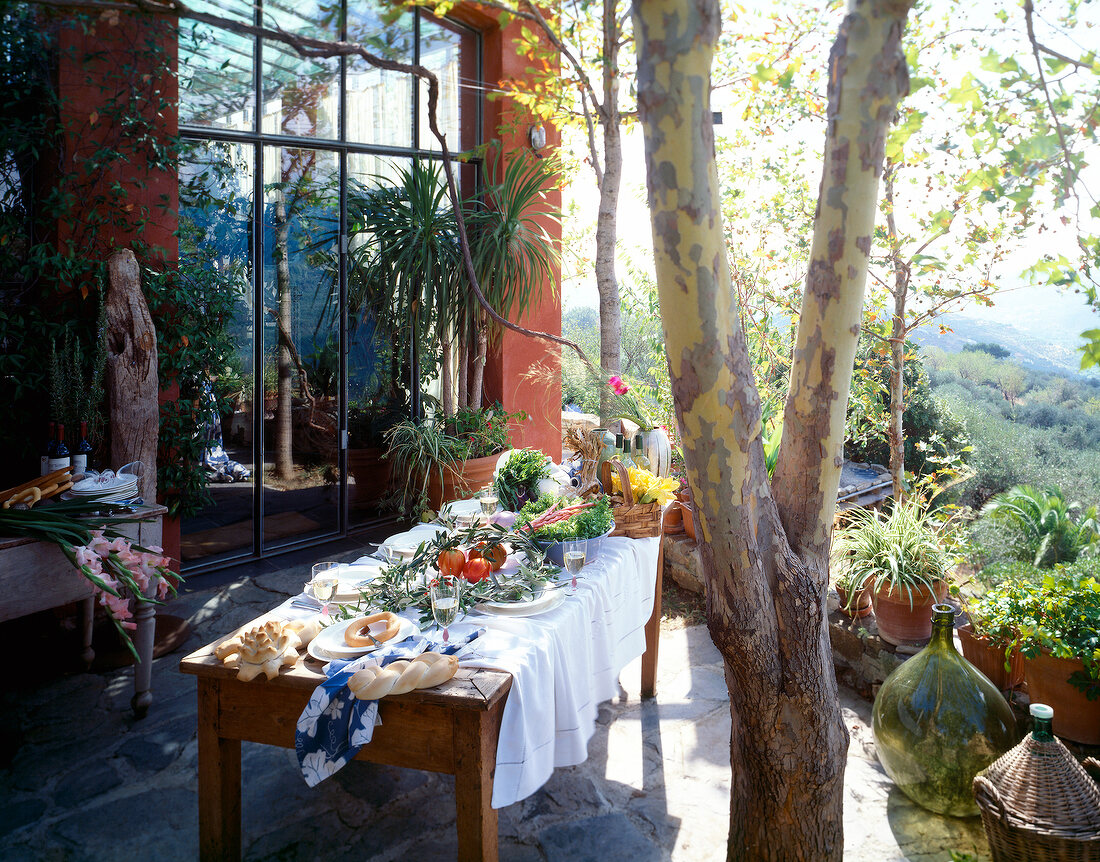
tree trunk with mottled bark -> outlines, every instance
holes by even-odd
[[[894,180],[892,170],[888,168],[884,175],[884,191],[888,241],[891,249],[890,260],[894,278],[894,285],[891,291],[894,301],[890,342],[891,351],[889,425],[887,434],[889,446],[889,468],[892,480],[892,491],[894,499],[900,503],[905,498],[905,456],[903,423],[905,399],[904,373],[905,367],[906,311],[909,282],[909,268],[901,255],[901,245],[896,226],[894,208]]]
[[[637,0],[634,13],[639,62],[639,108],[645,132],[648,183],[662,319],[674,397],[685,444],[685,464],[700,517],[708,628],[724,659],[732,719],[729,860],[841,860],[843,851],[842,806],[847,734],[840,715],[825,608],[829,543],[840,475],[845,413],[857,340],[886,130],[908,82],[900,43],[909,0],[856,0],[842,26],[830,59],[828,129],[812,249],[784,417],[784,435],[773,487],[769,486],[763,453],[761,407],[726,256],[709,100],[711,60],[721,25],[717,0]]]
[[[140,269],[134,253],[127,248],[112,253],[108,260],[109,284],[106,299],[107,339],[108,353],[105,380],[108,398],[110,434],[110,466],[115,469],[134,461],[142,461],[143,471],[138,486],[139,495],[148,502],[155,502],[157,493],[157,445],[159,426],[159,389],[157,340],[155,328],[140,283]]]
[[[603,169],[597,172],[599,199],[595,241],[596,247],[594,267],[599,298],[600,322],[600,361],[605,383],[608,377],[621,372],[621,299],[615,268],[617,236],[617,210],[622,176],[622,155],[618,98],[618,59],[620,35],[617,0],[603,0],[603,56],[604,65],[602,78],[603,98],[599,118],[603,139]],[[604,425],[611,419],[612,404],[611,395],[606,386],[601,389],[600,415]]]
[[[278,190],[276,202],[275,249],[278,330],[279,334],[277,354],[277,405],[275,419],[275,460],[276,476],[287,481],[294,477],[293,451],[293,379],[294,369],[290,350],[280,333],[291,333],[292,301],[292,291],[289,267],[289,225],[284,191]]]

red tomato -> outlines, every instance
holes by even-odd
[[[492,571],[492,567],[490,561],[481,556],[470,559],[467,563],[463,572],[463,577],[470,583],[477,583],[489,577]]]
[[[486,544],[482,543],[476,548],[470,551],[470,559],[481,558],[485,558],[489,560],[493,571],[499,571],[505,563],[507,556],[505,549],[499,545],[495,546],[490,549],[486,550]]]
[[[444,576],[451,577],[456,577],[461,576],[467,563],[466,556],[463,551],[457,548],[452,548],[441,552],[437,559],[437,567]]]

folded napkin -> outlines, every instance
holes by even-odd
[[[361,747],[371,741],[374,727],[378,722],[378,702],[359,700],[351,694],[347,683],[357,671],[368,666],[379,665],[383,666],[400,659],[411,659],[430,649],[443,654],[453,654],[484,633],[485,629],[478,629],[464,638],[445,644],[437,643],[422,635],[413,636],[394,644],[389,644],[362,657],[351,660],[334,660],[325,666],[326,680],[317,687],[296,724],[295,747],[303,777],[309,787],[313,787],[339,770],[356,755]]]

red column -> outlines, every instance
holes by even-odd
[[[485,372],[486,398],[500,401],[509,412],[525,411],[530,419],[513,427],[514,445],[540,449],[558,460],[561,455],[561,395],[559,347],[543,339],[534,339],[506,329],[489,355]],[[493,15],[475,15],[465,6],[464,22],[481,29],[483,45],[483,75],[486,86],[491,90],[503,81],[522,81],[527,75],[528,59],[517,55],[514,41],[520,34],[522,22],[517,19],[502,31]],[[486,140],[499,139],[503,146],[502,170],[510,154],[529,150],[528,129],[539,121],[506,97],[486,101],[484,135]],[[561,331],[560,266],[555,265],[550,279],[544,284],[526,313],[520,313],[515,321],[526,328],[557,334]],[[542,154],[548,154],[560,144],[560,135],[551,127],[546,127],[547,145]],[[561,223],[547,222],[542,225],[560,249]],[[546,191],[551,206],[560,210],[561,190],[556,185]]]

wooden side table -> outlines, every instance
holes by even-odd
[[[498,855],[497,813],[491,804],[498,741],[503,710],[513,678],[505,672],[461,667],[453,679],[439,687],[381,699],[378,711],[383,723],[375,728],[371,743],[362,748],[355,759],[455,775],[459,862],[496,862]],[[212,653],[220,639],[181,660],[180,670],[198,676],[198,779],[200,858],[206,862],[241,858],[241,740],[294,749],[296,723],[317,685],[325,679],[320,663],[304,658],[269,681],[262,677],[246,683],[237,679],[236,670],[225,666]]]
[[[56,545],[27,538],[0,538],[0,622],[74,602],[79,603],[81,615],[82,660],[87,668],[93,662],[92,633],[94,614],[94,599],[91,584],[79,573]],[[152,701],[151,686],[151,667],[155,627],[155,606],[149,603],[137,603],[133,621],[138,625],[131,635],[141,661],[135,665],[134,694],[130,702],[138,717],[145,715]],[[143,546],[160,545],[162,532],[161,518],[168,510],[159,504],[138,507],[131,522],[115,527],[119,532]]]

